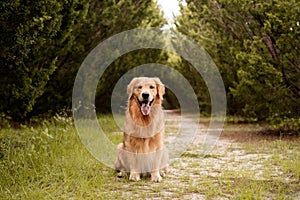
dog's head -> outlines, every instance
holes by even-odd
[[[129,96],[129,100],[133,99],[137,101],[140,107],[140,109],[143,115],[149,115],[151,108],[153,104],[158,103],[160,104],[162,100],[165,93],[165,88],[159,78],[153,77],[155,78],[143,77],[133,78],[132,80],[129,84],[127,88],[127,92]]]

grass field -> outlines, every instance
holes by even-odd
[[[281,137],[257,135],[255,130],[262,130],[262,126],[255,124],[226,124],[223,134],[212,152],[204,157],[198,157],[197,152],[202,142],[193,144],[179,160],[171,164],[169,174],[159,183],[152,183],[147,177],[138,182],[132,182],[126,178],[117,178],[116,173],[113,169],[106,167],[94,158],[90,154],[82,144],[75,129],[71,118],[57,116],[52,119],[43,121],[38,125],[24,125],[19,128],[12,128],[7,124],[2,125],[0,132],[0,199],[295,199],[300,198],[300,137]],[[105,131],[114,143],[121,141],[121,135],[118,128],[110,115],[103,115],[98,118],[105,127]],[[167,126],[167,132],[174,131],[175,127]]]

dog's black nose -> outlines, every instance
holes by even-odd
[[[148,93],[142,93],[143,100],[144,99],[148,99],[149,95]]]

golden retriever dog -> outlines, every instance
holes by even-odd
[[[163,142],[164,134],[164,114],[161,106],[165,89],[159,78],[139,77],[132,80],[127,87],[128,99],[128,103],[124,128],[123,142],[118,145],[118,156],[115,163],[115,168],[119,172],[118,176],[122,176],[128,172],[130,173],[129,179],[136,181],[140,180],[140,176],[144,174],[151,174],[151,181],[160,182],[163,176],[167,171],[168,154]]]

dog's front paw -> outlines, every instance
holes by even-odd
[[[161,175],[158,173],[152,173],[151,176],[151,181],[158,182],[160,182],[162,179]]]
[[[140,179],[140,174],[138,173],[130,173],[129,181],[130,180],[135,181],[139,181]]]
[[[165,174],[167,174],[169,170],[168,171],[168,167],[163,167],[165,168],[160,169],[160,171],[159,171],[161,176],[163,177],[167,175]]]

